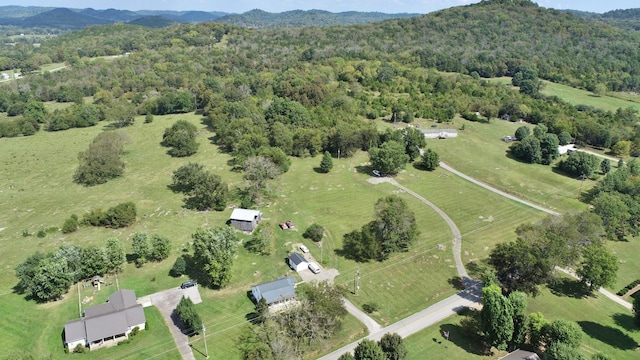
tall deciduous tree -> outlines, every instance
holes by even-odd
[[[132,252],[135,258],[134,262],[138,267],[144,265],[149,258],[152,251],[152,247],[150,242],[148,234],[145,232],[139,232],[133,235],[132,242]]]
[[[403,199],[395,195],[392,195],[385,198],[379,199],[375,205],[374,226],[377,238],[381,245],[381,255],[382,259],[386,259],[391,252],[406,251],[411,243],[416,238],[419,233],[416,224],[415,215]]]
[[[431,149],[427,149],[422,156],[422,159],[419,165],[422,168],[426,170],[431,171],[435,170],[439,165],[440,161],[439,156],[436,152]]]
[[[368,339],[364,339],[358,344],[354,350],[354,358],[357,360],[386,360],[385,354],[380,347],[376,342]]]
[[[516,129],[515,134],[514,134],[517,140],[522,140],[527,137],[531,134],[531,131],[529,127],[527,126],[521,126]]]
[[[584,284],[588,286],[588,290],[592,292],[602,286],[610,286],[615,283],[617,272],[619,268],[619,264],[616,257],[607,249],[603,246],[596,245],[588,247],[583,250],[583,261],[577,271],[577,275],[581,277]]]
[[[183,157],[190,156],[196,153],[199,145],[196,140],[197,134],[197,130],[196,126],[184,120],[179,120],[170,127],[166,129],[163,136],[162,145],[172,148],[168,152],[171,156],[178,157]]]
[[[129,138],[123,133],[119,131],[118,132],[108,131],[98,135],[86,151],[79,153],[79,166],[74,175],[74,182],[87,186],[91,186],[104,183],[111,179],[121,176],[124,172],[125,165],[120,157],[123,152],[124,145],[129,142]]]
[[[218,287],[223,287],[228,284],[231,278],[231,268],[236,250],[238,240],[235,231],[230,227],[224,226],[206,229],[200,228],[192,235],[194,252],[194,259],[196,266],[201,272],[203,283]]]
[[[495,270],[498,279],[507,292],[520,291],[535,295],[538,291],[537,286],[546,283],[551,276],[553,267],[548,258],[544,256],[540,247],[532,245],[520,238],[514,242],[498,244],[491,252],[489,258],[489,263]]]
[[[205,170],[201,164],[194,163],[190,163],[177,169],[173,174],[173,182],[171,186],[175,191],[181,192],[187,195],[184,201],[186,208],[203,211],[212,209],[219,210],[223,210],[226,206],[228,194],[228,185],[221,180],[220,176],[211,173]]]
[[[407,355],[407,350],[405,345],[401,336],[396,333],[385,333],[378,343],[380,347],[385,354],[387,360],[402,360],[406,359]]]
[[[152,236],[151,241],[152,250],[149,258],[154,261],[161,261],[165,259],[169,256],[171,249],[171,241],[168,237],[156,234]]]
[[[524,161],[531,163],[539,163],[542,158],[542,153],[540,144],[540,140],[536,137],[531,135],[518,142],[513,144],[510,148],[511,151],[515,157]]]
[[[116,273],[122,271],[124,265],[126,261],[126,255],[124,247],[120,240],[116,238],[108,238],[105,249],[107,260],[107,271],[109,272]]]
[[[509,299],[503,296],[500,288],[496,285],[492,285],[483,287],[482,296],[483,307],[481,311],[481,327],[485,337],[490,345],[502,350],[506,350],[508,343],[512,339],[514,331],[513,309]]]
[[[560,169],[566,172],[575,176],[583,176],[587,177],[591,176],[598,167],[600,163],[599,159],[594,155],[579,151],[575,151],[577,152],[570,153],[567,159],[563,160],[559,164]]]
[[[396,174],[405,167],[409,160],[409,155],[405,154],[405,149],[403,145],[395,141],[387,141],[378,148],[371,149],[369,153],[372,167],[386,174]]]

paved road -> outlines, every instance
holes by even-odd
[[[497,189],[491,186],[473,178],[454,169],[445,163],[440,161],[440,167],[466,180],[482,187],[488,190],[507,198],[525,205],[555,216],[559,216],[560,213],[543,207],[532,203],[509,194],[503,191]]]
[[[561,214],[552,210],[539,206],[518,198],[492,187],[458,171],[441,162],[440,166],[444,169],[473,183],[481,186],[486,189],[495,193],[513,200],[528,206],[555,216],[559,216]],[[598,291],[610,299],[623,306],[628,309],[632,310],[632,304],[603,288],[599,288]],[[580,279],[575,273],[569,270],[557,267],[555,268],[577,279]],[[592,153],[596,155],[602,156],[596,153]],[[585,151],[590,153],[589,151]]]
[[[202,302],[197,285],[186,289],[175,288],[159,292],[139,298],[137,302],[145,306],[149,306],[153,305],[157,307],[163,316],[167,325],[184,360],[196,360],[189,344],[189,339],[187,335],[183,333],[182,328],[183,326],[179,318],[173,313],[183,295],[191,299],[196,304]]]
[[[370,340],[377,341],[381,339],[386,333],[397,333],[403,338],[416,333],[427,327],[436,323],[452,315],[466,307],[476,306],[480,298],[473,293],[466,290],[462,292],[449,297],[423,310],[367,336],[366,338]],[[361,340],[358,340],[340,348],[320,358],[320,360],[336,360],[343,354],[347,352],[352,352]]]
[[[347,299],[343,298],[344,303],[346,310],[360,321],[367,327],[369,334],[372,334],[378,332],[382,329],[382,326],[357,307]]]
[[[453,252],[457,270],[459,275],[463,280],[466,289],[459,293],[451,296],[425,309],[406,318],[370,334],[366,338],[371,340],[378,341],[385,333],[397,333],[403,337],[407,337],[456,313],[466,307],[470,307],[477,306],[480,301],[481,285],[480,283],[470,278],[461,260],[461,249],[462,237],[459,230],[451,218],[444,212],[434,204],[415,192],[399,184],[393,179],[384,177],[370,179],[371,183],[387,182],[397,187],[418,199],[431,208],[444,219],[449,226],[453,234]],[[352,352],[361,340],[358,340],[320,358],[323,360],[333,360],[337,359],[346,352]]]

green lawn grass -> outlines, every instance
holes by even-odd
[[[506,192],[559,212],[583,210],[587,206],[576,199],[579,194],[593,186],[595,182],[588,180],[583,182],[578,180],[555,172],[552,166],[523,163],[509,157],[507,153],[510,145],[500,140],[504,135],[513,135],[516,129],[525,124],[515,123],[495,119],[489,124],[473,123],[457,118],[451,127],[459,129],[464,125],[464,130],[458,130],[458,137],[444,140],[437,139],[427,140],[427,147],[436,151],[440,156],[440,160],[470,176]]]
[[[576,321],[583,328],[584,334],[581,348],[582,352],[588,355],[598,352],[607,353],[613,360],[638,359],[637,349],[640,339],[640,333],[637,327],[633,322],[633,317],[630,311],[599,294],[597,297],[578,298],[574,297],[577,281],[559,274],[560,284],[550,288],[543,288],[539,297],[529,299],[528,312],[540,311],[548,320],[561,319]]]
[[[540,92],[544,95],[551,96],[556,96],[572,105],[587,105],[607,111],[615,112],[619,107],[624,109],[630,107],[640,111],[640,102],[637,96],[624,93],[608,93],[602,96],[598,96],[589,91],[575,88],[565,85],[542,80],[542,88]],[[507,85],[511,85],[511,77],[502,77],[498,78],[492,78],[487,80]],[[514,91],[519,88],[513,87]]]

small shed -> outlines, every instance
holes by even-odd
[[[290,267],[294,270],[298,272],[300,271],[308,268],[308,263],[304,257],[301,254],[297,253],[293,253],[288,256],[287,261]]]
[[[267,304],[270,305],[290,300],[296,298],[296,295],[294,285],[296,283],[296,279],[292,277],[284,277],[276,280],[258,285],[252,287],[252,295],[256,302],[256,303],[264,298]]]
[[[426,138],[435,139],[441,139],[454,138],[458,136],[457,130],[453,129],[423,129],[425,130],[421,130]]]
[[[574,152],[578,150],[575,144],[566,144],[568,145],[560,146],[558,147],[558,151],[560,155],[564,155],[565,154]]]
[[[237,208],[233,210],[233,211],[230,217],[230,224],[234,227],[238,229],[243,231],[247,231],[251,232],[257,227],[261,220],[262,214],[259,210],[253,210]]]

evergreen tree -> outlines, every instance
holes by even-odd
[[[328,173],[333,167],[333,163],[331,155],[329,152],[325,151],[323,155],[322,159],[320,163],[320,170],[324,173]]]

